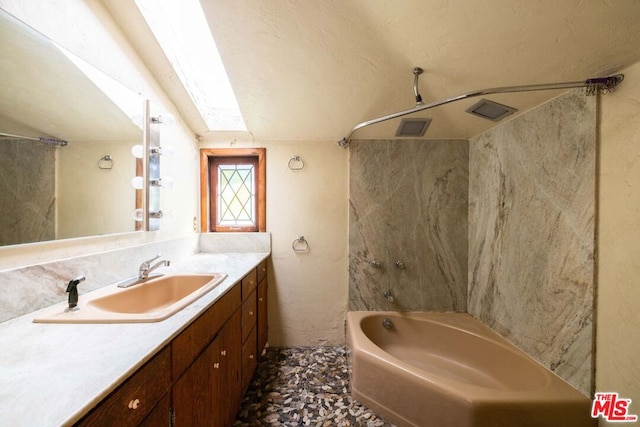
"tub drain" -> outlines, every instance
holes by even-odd
[[[388,318],[384,318],[382,322],[383,327],[387,329],[391,329],[394,326],[392,321]]]

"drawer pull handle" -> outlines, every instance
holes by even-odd
[[[255,315],[254,314],[254,312],[253,311],[249,311],[248,315],[249,314],[251,316]]]
[[[131,409],[135,410],[139,407],[140,403],[139,399],[134,399],[136,400],[131,400],[128,405],[128,408]]]
[[[250,354],[249,357],[249,359],[253,360],[254,359],[254,355],[252,354]]]
[[[263,302],[263,298],[261,296],[259,299],[259,302]]]
[[[262,267],[262,271],[265,272],[266,272],[266,267]]]
[[[215,364],[214,362],[214,367],[215,369],[219,369],[219,365],[220,365],[217,361]]]
[[[227,354],[226,350],[222,350],[221,353],[222,356],[226,356]]]

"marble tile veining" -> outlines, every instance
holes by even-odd
[[[596,105],[595,97],[585,97],[578,91],[573,91],[501,126],[472,139],[470,143],[469,238],[469,294],[468,311],[586,394],[591,391],[594,268],[595,162],[596,143],[595,122]]]
[[[36,141],[20,140],[1,140],[0,148],[0,246],[44,241],[55,239],[55,218],[56,214],[55,205],[56,198],[55,189],[55,148],[43,144]]]
[[[467,262],[468,142],[461,140],[446,141],[404,140],[354,140],[350,149],[349,292],[349,309],[358,310],[440,311],[446,310],[466,311]],[[393,302],[383,296],[385,291],[391,291]],[[373,268],[370,261],[380,261],[380,268]],[[398,268],[396,261],[401,261],[404,268]]]
[[[393,425],[351,398],[349,386],[349,370],[346,349],[342,347],[290,347],[288,348],[269,348],[259,363],[251,384],[238,413],[234,426],[270,426],[383,427],[393,427]]]
[[[0,271],[0,323],[8,320],[67,300],[66,287],[69,280],[83,274],[87,279],[78,287],[81,296],[85,293],[117,282],[136,275],[141,262],[160,253],[173,262],[197,253],[197,240],[187,237],[107,251],[9,270]]]

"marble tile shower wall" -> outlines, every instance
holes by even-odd
[[[408,140],[353,140],[350,149],[349,289],[349,310],[447,311],[466,311],[467,281],[468,146],[467,140],[426,141]],[[396,268],[395,261],[401,261],[405,268]],[[380,267],[376,268],[371,265],[371,261],[379,261]],[[392,298],[384,298],[385,291],[391,291]]]
[[[596,99],[573,91],[518,118],[470,140],[469,239],[469,282],[468,311],[518,346],[584,393],[590,394],[592,378],[594,255],[595,156],[596,150]]]
[[[18,140],[0,140],[0,207],[0,246],[23,243],[38,242],[55,238],[55,148],[36,141]]]
[[[23,315],[67,300],[66,287],[69,280],[79,275],[84,275],[87,279],[78,287],[81,294],[106,286],[135,275],[141,262],[161,252],[166,259],[175,261],[198,252],[198,234],[193,236],[151,243],[66,259],[8,270],[0,271],[0,323]]]

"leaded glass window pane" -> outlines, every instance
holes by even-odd
[[[248,164],[219,164],[217,172],[218,176],[218,184],[217,221],[219,226],[255,226],[256,222],[255,171],[254,165]]]

